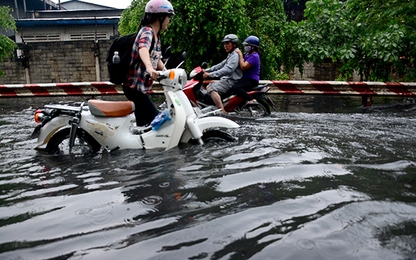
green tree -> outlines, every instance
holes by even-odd
[[[416,50],[416,2],[411,0],[360,0],[349,0],[347,6],[350,11],[350,18],[355,20],[357,25],[359,25],[364,31],[368,33],[362,40],[362,45],[363,51],[367,56],[374,55],[380,63],[369,64],[374,66],[365,69],[373,71],[384,78],[392,70],[398,70],[400,73],[405,74],[408,80],[416,80],[416,70],[415,66]]]
[[[204,61],[212,65],[224,59],[225,55],[221,41],[226,34],[233,33],[239,36],[241,43],[248,35],[257,35],[261,40],[262,62],[262,78],[274,78],[282,62],[283,30],[286,19],[282,1],[254,0],[196,0],[192,1],[186,0],[171,0],[176,14],[167,31],[163,33],[163,43],[172,46],[174,52],[187,51],[187,62],[186,66],[188,70]],[[144,8],[147,2],[142,0],[133,0],[131,6],[124,11],[120,20],[119,29],[122,35],[136,31],[144,12]]]
[[[16,43],[13,41],[8,37],[2,33],[1,35],[0,33],[0,61],[4,61],[4,60],[13,56],[14,51],[17,47]],[[15,32],[16,28],[16,27],[14,19],[11,14],[10,15],[11,10],[9,7],[5,6],[0,6],[0,31],[14,30]],[[4,73],[0,68],[0,75],[4,75]]]
[[[249,34],[259,36],[261,43],[260,47],[261,55],[261,79],[277,79],[282,66],[285,62],[284,51],[286,48],[286,43],[284,29],[286,26],[287,20],[282,1],[258,0],[246,0],[244,7],[245,12],[249,22],[244,26],[246,26]]]
[[[298,59],[292,62],[293,65],[300,61],[313,62],[322,62],[328,59],[341,64],[340,72],[345,76],[351,75],[354,70],[358,71],[362,80],[390,81],[389,75],[393,70],[407,75],[408,79],[414,79],[415,33],[415,2],[407,0],[347,0],[343,1],[337,0],[311,0],[306,3],[305,15],[306,20],[297,23],[293,22],[286,27],[286,32],[291,35],[292,55]]]

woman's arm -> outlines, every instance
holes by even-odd
[[[238,53],[239,57],[239,64],[242,71],[243,69],[243,71],[248,69],[252,66],[251,65],[249,62],[245,61],[242,53],[241,50],[237,49],[236,52]]]
[[[153,80],[157,80],[158,75],[159,75],[155,69],[153,67],[150,58],[149,51],[147,47],[143,47],[139,49],[139,54],[142,61],[146,68],[146,70],[150,75]]]

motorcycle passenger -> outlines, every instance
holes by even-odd
[[[243,72],[243,77],[234,84],[233,85],[231,90],[233,94],[239,96],[245,100],[247,104],[256,104],[257,100],[252,97],[246,92],[257,86],[258,86],[260,78],[260,63],[259,48],[260,42],[258,37],[254,36],[248,36],[243,43],[245,52],[246,53],[244,56],[240,50],[236,50],[239,56],[239,65]]]
[[[203,76],[206,78],[210,77],[213,78],[221,78],[217,82],[211,83],[207,86],[207,91],[210,95],[217,108],[221,109],[222,112],[226,114],[226,112],[222,103],[221,96],[227,93],[231,88],[234,83],[242,77],[242,72],[239,65],[239,57],[236,51],[237,50],[238,38],[235,34],[228,34],[222,40],[225,51],[228,53],[227,58],[220,63],[215,65],[210,68],[206,69]]]
[[[161,39],[160,32],[167,29],[169,23],[174,13],[173,5],[168,0],[151,0],[146,4],[145,13],[140,23],[141,28],[136,37],[132,50],[131,64],[140,57],[141,62],[132,67],[129,71],[126,81],[123,85],[123,91],[126,97],[134,103],[135,107],[136,126],[142,126],[149,125],[154,118],[158,115],[159,111],[152,102],[148,94],[153,85],[153,80],[156,80],[158,76],[157,70],[166,70],[161,59],[162,55],[161,46]]]

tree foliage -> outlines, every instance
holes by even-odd
[[[414,75],[415,39],[415,2],[407,0],[347,0],[343,1],[337,0],[311,0],[306,3],[305,15],[306,20],[288,25],[287,30],[294,34],[293,43],[296,47],[295,53],[302,56],[305,61],[320,62],[330,59],[341,64],[340,74],[351,75],[354,70],[359,72],[363,80],[388,81],[392,71],[407,75],[410,80]]]
[[[261,41],[262,79],[276,79],[282,69],[287,74],[298,67],[301,71],[305,62],[332,62],[340,64],[340,72],[343,79],[350,77],[355,70],[361,75],[361,80],[389,81],[392,72],[401,75],[403,80],[416,80],[415,58],[416,54],[416,17],[416,0],[307,0],[304,14],[305,20],[300,22],[288,21],[282,4],[294,0],[271,1],[267,0],[172,0],[176,14],[167,31],[163,33],[163,41],[165,45],[171,45],[175,53],[186,51],[188,57],[186,66],[188,70],[204,61],[212,65],[222,60],[226,56],[221,41],[226,34],[232,33],[237,34],[242,42],[248,35],[257,35]],[[123,12],[119,28],[122,35],[136,31],[148,0],[133,0],[132,5]]]
[[[415,64],[416,50],[416,2],[411,0],[385,0],[381,1],[373,0],[349,0],[347,6],[351,13],[351,18],[355,18],[356,24],[368,29],[364,30],[367,34],[363,43],[363,48],[365,53],[374,55],[380,62],[374,69],[392,68],[397,70],[403,74],[406,74],[409,80],[416,80]],[[377,72],[384,78],[388,70]],[[374,48],[378,51],[372,52]]]
[[[13,56],[14,51],[17,47],[16,43],[4,34],[0,34],[0,61],[4,61],[4,60]],[[0,6],[0,31],[15,30],[16,30],[16,27],[14,19],[12,15],[10,14],[11,10],[9,7],[5,6]],[[4,73],[0,68],[0,75],[4,75]]]
[[[212,65],[217,63],[224,59],[226,55],[221,41],[226,34],[232,33],[238,35],[241,42],[250,35],[256,35],[261,39],[262,63],[262,77],[274,76],[276,70],[280,68],[281,51],[278,46],[281,41],[281,30],[284,26],[285,18],[283,6],[280,1],[272,2],[265,0],[207,0],[171,0],[176,13],[167,31],[163,33],[163,43],[172,46],[173,51],[179,53],[183,51],[187,51],[187,70],[205,61]],[[123,12],[119,26],[120,34],[126,34],[136,31],[144,12],[144,8],[147,2],[142,0],[133,0],[132,5]]]
[[[258,36],[261,41],[261,78],[268,79],[277,79],[282,66],[284,62],[285,53],[284,52],[286,44],[284,29],[287,22],[286,16],[282,1],[258,0],[245,0],[245,13],[249,20],[246,26],[248,29],[248,34]]]

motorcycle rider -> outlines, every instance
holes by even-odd
[[[153,85],[153,80],[156,80],[158,76],[157,70],[166,70],[161,59],[162,56],[160,31],[166,30],[171,18],[174,14],[174,10],[172,4],[167,0],[151,0],[146,4],[145,13],[141,21],[141,28],[137,35],[132,50],[132,59],[131,64],[140,57],[141,62],[132,67],[129,72],[126,81],[123,85],[123,91],[126,97],[134,103],[135,107],[136,126],[144,126],[150,124],[153,119],[158,115],[159,111],[152,102],[148,94]],[[154,46],[150,54],[151,47],[154,38]],[[149,73],[150,77],[146,77]]]
[[[229,34],[224,37],[222,41],[224,46],[225,51],[228,53],[227,58],[220,63],[213,66],[209,68],[204,71],[204,78],[221,78],[217,82],[211,83],[207,86],[207,90],[216,106],[225,114],[227,113],[224,108],[223,103],[222,105],[221,95],[226,94],[230,90],[234,83],[242,77],[242,72],[239,65],[239,56],[236,51],[238,42],[238,37],[234,34]]]
[[[231,89],[232,93],[243,98],[246,102],[246,104],[254,104],[258,102],[246,92],[255,87],[258,86],[260,78],[260,63],[259,48],[260,42],[258,37],[251,35],[246,38],[243,43],[246,55],[245,53],[244,57],[242,53],[238,48],[236,51],[239,56],[239,65],[243,72],[243,77],[234,84]]]

